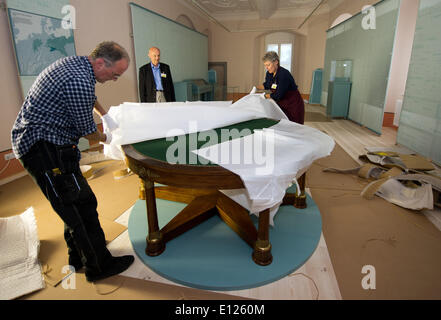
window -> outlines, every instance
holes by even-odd
[[[274,52],[279,53],[278,46],[278,44],[269,44],[267,48],[267,51],[276,51]]]
[[[281,43],[279,44],[268,44],[267,47],[267,51],[274,51],[279,55],[280,63],[281,66],[291,72],[292,58],[292,43]]]
[[[284,68],[291,72],[291,68],[292,50],[292,44],[281,44],[280,57],[280,65]]]

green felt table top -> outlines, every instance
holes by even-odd
[[[146,156],[162,161],[184,164],[201,165],[206,165],[206,163],[200,161],[199,157],[191,152],[191,151],[238,138],[240,138],[254,133],[254,130],[266,128],[273,126],[280,121],[266,118],[259,118],[211,130],[167,138],[156,139],[132,144],[136,151]],[[174,158],[179,161],[169,161]],[[178,153],[182,156],[178,158]],[[215,165],[210,162],[209,165]]]

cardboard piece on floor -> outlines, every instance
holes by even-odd
[[[434,170],[435,168],[433,164],[430,161],[423,157],[418,155],[400,155],[400,157],[401,161],[405,164],[406,168],[411,169],[426,171],[429,170]]]
[[[108,243],[109,243],[115,239],[123,232],[128,228],[116,222],[110,220],[106,218],[100,216],[99,218],[101,226],[104,232],[107,244]]]
[[[359,167],[360,165],[356,162],[336,143],[335,147],[330,156],[318,160],[313,163],[307,172],[306,177],[306,188],[344,190],[354,194],[360,194],[362,190],[366,187],[369,181],[361,178],[354,174],[346,174],[323,172],[323,169],[327,168],[348,169]]]
[[[113,221],[132,206],[138,200],[139,192],[139,179],[137,175],[133,175],[120,179],[114,179],[113,172],[127,168],[123,161],[110,160],[98,163],[92,164],[95,174],[88,182],[97,197],[98,205],[97,209],[101,217],[104,217],[109,220]],[[95,191],[99,189],[99,193]]]
[[[0,186],[0,217],[4,218],[10,216],[17,215],[25,211],[30,207],[34,207],[35,209],[42,205],[47,201],[38,186],[34,182],[30,176],[27,175],[7,184]]]
[[[344,177],[347,175],[335,174],[332,179],[328,175],[315,173],[309,177],[310,188],[312,195],[322,214],[323,231],[343,299],[441,299],[441,289],[440,273],[441,267],[441,232],[421,213],[396,206],[378,197],[371,200],[364,199],[356,192],[347,192],[360,186],[357,182]],[[342,162],[348,168],[358,167],[356,161],[351,159],[342,149],[336,147],[336,151],[329,158],[319,160],[327,166]],[[375,289],[363,289],[363,280],[368,275],[375,277]],[[341,187],[344,180],[344,189],[340,190],[333,187]],[[375,276],[372,272],[371,267],[375,268]]]
[[[104,217],[109,220],[113,221],[134,204],[138,198],[139,179],[135,174],[115,181],[111,172],[126,168],[123,161],[110,160],[98,163],[92,165],[95,174],[88,182],[94,192],[98,202],[98,210],[100,217]],[[37,210],[42,206],[51,208],[49,203],[30,176],[27,175],[23,177],[5,185],[0,186],[0,217],[6,217],[19,214],[32,206]]]

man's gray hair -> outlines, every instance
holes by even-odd
[[[263,62],[268,61],[273,62],[278,61],[279,63],[279,57],[277,53],[273,51],[269,51],[263,56],[262,60]]]
[[[122,59],[126,59],[128,63],[130,60],[129,56],[126,50],[121,46],[115,42],[111,41],[106,41],[99,44],[93,51],[90,56],[94,61],[98,58],[103,58],[107,66],[111,66],[116,62]]]

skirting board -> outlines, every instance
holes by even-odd
[[[16,174],[1,180],[0,181],[0,185],[4,185],[15,180],[23,177],[27,175],[28,174],[27,171],[23,171],[21,172]]]

